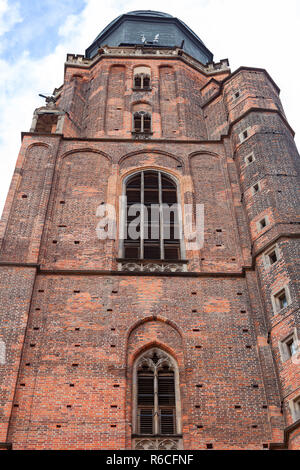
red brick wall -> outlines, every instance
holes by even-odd
[[[184,449],[205,449],[209,443],[217,449],[260,449],[268,443],[283,443],[285,427],[292,424],[289,401],[297,396],[299,385],[299,369],[281,361],[277,342],[292,329],[299,328],[299,311],[296,237],[299,232],[298,203],[296,188],[299,159],[290,128],[284,117],[276,86],[264,71],[244,68],[231,75],[207,75],[179,59],[130,58],[121,56],[117,59],[107,56],[88,68],[67,65],[64,85],[58,105],[67,112],[63,135],[25,135],[2,222],[3,310],[1,335],[7,339],[10,362],[1,366],[2,441],[8,439],[16,449],[122,449],[131,447],[132,364],[138,353],[154,344],[168,351],[179,365]],[[101,241],[96,237],[97,207],[105,201],[117,207],[124,177],[140,168],[162,169],[177,178],[182,203],[205,203],[205,237],[203,250],[187,251],[188,271],[185,275],[127,275],[117,272],[118,240]],[[152,110],[153,137],[144,141],[132,139],[132,112],[139,104]],[[146,66],[151,68],[152,90],[143,93],[132,91],[134,66]],[[271,294],[284,283],[289,283],[292,303],[276,316],[272,311]],[[276,242],[283,256],[277,266],[267,271],[263,261],[264,251]],[[257,231],[256,222],[267,213],[271,224],[261,232]],[[290,448],[300,448],[297,430],[291,437]],[[253,151],[256,156],[253,164],[246,166],[243,158]],[[259,180],[262,190],[253,197],[250,187]],[[250,127],[249,137],[241,144],[239,134]],[[237,88],[241,97],[232,99]]]
[[[15,402],[9,438],[17,448],[97,448],[125,448],[125,430],[130,449],[131,398],[131,367],[133,359],[143,348],[155,344],[167,350],[177,360],[180,369],[184,443],[186,448],[198,449],[206,448],[206,443],[214,443],[216,448],[262,448],[262,444],[271,440],[268,410],[259,361],[250,303],[245,280],[232,278],[211,278],[201,279],[143,276],[65,276],[41,275],[37,277]]]

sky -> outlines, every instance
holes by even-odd
[[[181,19],[196,33],[213,53],[215,62],[228,57],[232,72],[242,65],[266,69],[281,90],[281,98],[288,121],[296,133],[296,143],[300,149],[300,115],[299,110],[300,90],[298,84],[300,73],[299,48],[300,44],[300,0],[242,0],[154,0],[141,4],[140,0],[43,0],[0,0],[0,213],[1,215],[20,147],[22,131],[29,131],[34,109],[44,105],[44,100],[39,97],[39,93],[50,94],[63,83],[64,62],[68,53],[82,54],[104,27],[120,14],[135,10],[144,9],[163,11]]]

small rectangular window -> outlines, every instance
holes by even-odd
[[[252,154],[247,155],[244,159],[246,166],[247,166],[254,162],[255,160],[255,158],[254,153],[250,153]]]
[[[249,136],[249,132],[251,128],[249,126],[248,128],[243,130],[239,135],[239,139],[241,143],[245,141]]]
[[[283,340],[279,342],[279,347],[281,356],[281,360],[284,362],[291,358],[293,355],[297,353],[298,349],[298,344],[296,328],[293,333]]]
[[[273,250],[272,252],[268,254],[269,261],[270,265],[271,265],[277,262],[278,259],[277,256],[276,250]]]
[[[281,293],[276,296],[276,299],[281,310],[282,309],[286,307],[287,307],[288,303],[285,291],[282,291]]]
[[[261,231],[269,225],[269,222],[267,216],[263,218],[257,223],[257,227],[258,231]]]
[[[264,255],[264,263],[266,267],[269,267],[273,265],[278,261],[280,257],[280,253],[277,245],[269,249]]]
[[[260,191],[261,189],[260,183],[259,182],[257,183],[256,184],[252,186],[252,194],[254,195]]]
[[[272,300],[274,312],[277,313],[288,306],[291,302],[289,291],[288,287],[286,286],[278,292],[272,296]]]

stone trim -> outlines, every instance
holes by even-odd
[[[281,256],[279,248],[277,243],[274,245],[273,245],[264,252],[263,257],[263,261],[265,269],[269,269],[280,260]],[[271,264],[269,259],[269,255],[274,251],[275,251],[277,259],[277,260],[275,263]]]
[[[160,437],[146,438],[148,437],[134,438],[132,441],[132,448],[136,450],[183,450],[183,445],[182,438],[173,437],[169,437],[165,436],[166,437]]]
[[[278,345],[282,362],[285,362],[291,358],[288,348],[287,343],[292,339],[294,340],[297,345],[298,343],[298,341],[297,328],[294,328],[292,332],[282,340],[278,341]]]
[[[299,395],[288,401],[288,403],[291,413],[293,420],[296,424],[299,420],[300,422],[300,395]],[[296,404],[297,401],[297,406]],[[299,405],[298,403],[299,401]]]
[[[122,260],[118,260],[118,271],[137,272],[147,272],[154,273],[152,272],[161,273],[179,273],[187,271],[187,261],[183,262],[174,261],[174,262],[165,261],[157,260],[153,261],[145,260]]]
[[[282,311],[289,307],[289,306],[292,302],[290,291],[287,283],[286,285],[284,285],[279,289],[271,295],[271,299],[273,308],[273,313],[275,314],[282,313]],[[286,307],[280,308],[277,296],[284,291],[285,293],[287,303]]]
[[[89,59],[83,55],[77,54],[67,54],[65,65],[65,67],[70,66],[80,67],[88,69],[95,65],[100,60],[104,58],[122,58],[126,59],[131,58],[144,58],[146,57],[152,59],[179,59],[201,72],[206,74],[207,76],[216,74],[216,72],[222,73],[226,71],[230,73],[229,63],[228,59],[223,59],[216,63],[215,62],[211,62],[205,65],[184,51],[179,46],[158,48],[154,46],[151,48],[140,45],[134,46],[109,46],[105,45],[99,49],[97,54],[93,58]]]

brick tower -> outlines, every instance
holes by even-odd
[[[297,199],[299,156],[279,98],[279,89],[265,70],[243,67],[231,73],[227,59],[217,63],[202,41],[180,20],[164,13],[137,10],[120,16],[104,29],[83,55],[68,54],[63,85],[34,114],[32,128],[22,134],[22,144],[3,215],[1,228],[0,407],[0,448],[8,449],[300,449],[300,379],[299,334],[299,203]],[[154,205],[158,210],[158,219],[143,216],[138,239],[128,235],[126,228],[133,221],[132,206],[143,203],[147,210]],[[197,224],[198,208],[204,207],[204,244],[193,243],[202,229],[185,236],[189,213],[193,228]],[[168,220],[163,214],[173,203],[179,208]],[[108,215],[107,206],[115,210],[117,226],[113,229],[113,212]],[[157,229],[158,236],[147,233],[147,227]],[[106,224],[107,238],[98,236]]]

